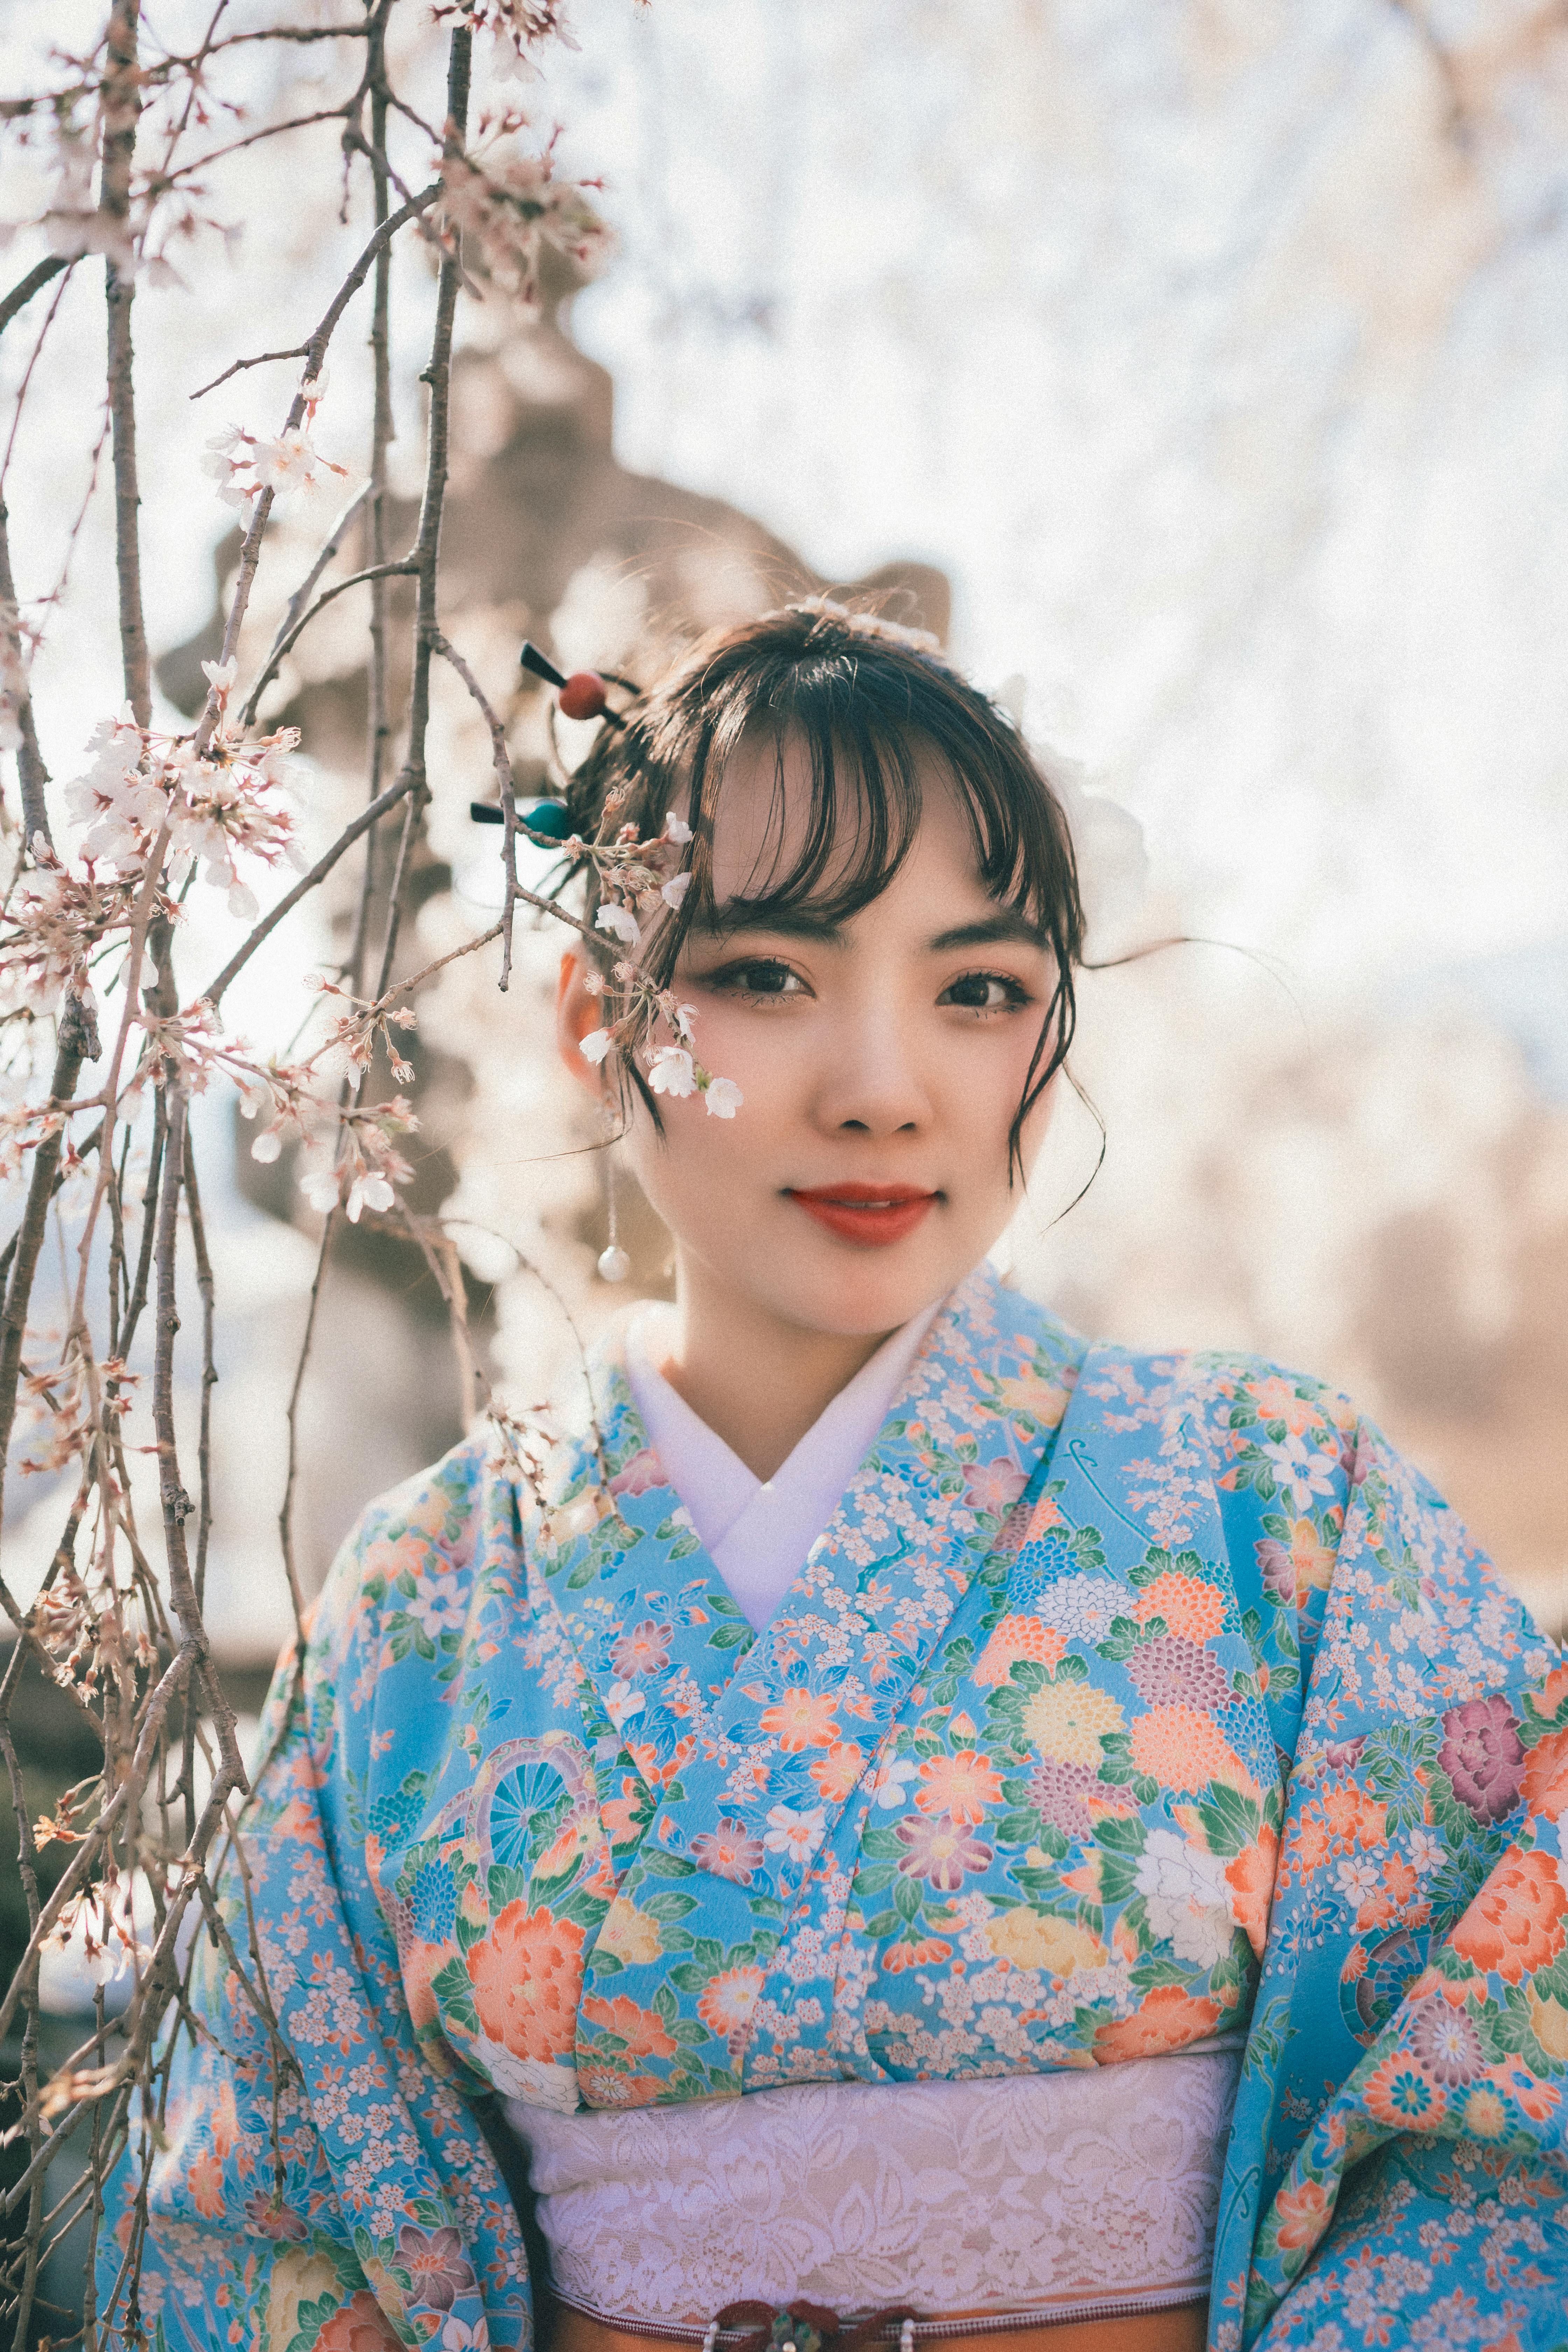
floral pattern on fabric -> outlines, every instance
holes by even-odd
[[[647,2106],[808,2082],[981,2078],[1121,2063],[1249,2029],[1222,2195],[1210,2331],[1216,2346],[1360,2343],[1358,2314],[1415,2264],[1489,2344],[1556,2345],[1532,2314],[1564,2298],[1563,2088],[1568,2060],[1567,1897],[1558,1826],[1568,1794],[1568,1674],[1425,1483],[1329,1391],[1253,1360],[1094,1351],[981,1270],[935,1322],[881,1433],[765,1634],[753,1636],[650,1453],[612,1348],[600,1367],[599,1444],[563,1445],[547,1510],[525,1503],[499,1445],[478,1439],[372,1511],[323,1593],[300,1675],[280,1674],[272,1755],[245,1822],[246,1870],[279,2035],[275,2044],[220,1950],[205,1955],[196,2003],[215,2039],[179,2056],[151,2204],[148,2310],[169,2347],[242,2339],[266,2352],[438,2342],[450,2352],[529,2341],[529,2285],[520,2231],[479,2120],[494,2095],[563,2109]],[[237,1866],[223,1895],[236,1948],[249,1933]],[[1498,2252],[1492,2209],[1532,2223]]]

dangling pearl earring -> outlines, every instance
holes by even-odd
[[[608,1244],[597,1257],[596,1267],[599,1277],[608,1284],[617,1284],[626,1280],[630,1271],[630,1258],[618,1243],[616,1203],[612,1137],[613,1118],[607,1101],[604,1107],[607,1139],[603,1150],[601,1161],[608,1234]]]

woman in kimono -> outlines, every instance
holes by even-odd
[[[1567,2343],[1568,1670],[1426,1482],[1340,1395],[1248,1356],[1138,1355],[1080,1339],[989,1270],[1062,1081],[1083,926],[1063,805],[1009,719],[910,633],[822,605],[790,609],[712,640],[601,734],[566,805],[588,928],[563,960],[558,1018],[568,1066],[619,1114],[639,1181],[674,1237],[677,1303],[632,1313],[593,1360],[591,1407],[538,1477],[499,1423],[368,1512],[277,1681],[259,1775],[221,1889],[229,1938],[200,1952],[165,2117],[128,2152],[100,2305],[129,2339],[283,2352],[546,2346],[579,2352],[862,2340],[1056,2352],[1434,2346],[1548,2352]]]

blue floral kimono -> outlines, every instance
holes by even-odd
[[[1549,2352],[1568,2343],[1568,1670],[1422,1478],[1331,1391],[1246,1357],[1139,1356],[1087,1344],[980,1269],[936,1320],[879,1436],[765,1634],[752,1634],[647,1446],[613,1345],[599,1360],[597,1434],[560,1445],[542,1504],[492,1429],[374,1507],[333,1570],[302,1663],[284,1660],[268,1710],[266,1763],[221,1889],[228,1941],[206,1944],[157,2147],[143,2225],[127,2163],[100,2296],[145,2226],[141,2314],[157,2346],[313,2352],[528,2345],[531,2298],[523,2238],[481,2120],[495,2094],[562,2109],[730,2096],[780,2084],[993,2075],[1107,2064],[1247,2028],[1220,2208],[1209,2330],[1215,2349],[1425,2345]],[[237,1962],[262,1959],[265,1998],[247,1990]]]

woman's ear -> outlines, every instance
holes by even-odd
[[[580,948],[572,945],[562,955],[557,985],[556,1010],[558,1052],[570,1075],[596,1098],[603,1094],[604,1080],[600,1071],[584,1057],[581,1051],[582,1039],[605,1024],[603,997],[591,992],[588,986],[589,961]]]

